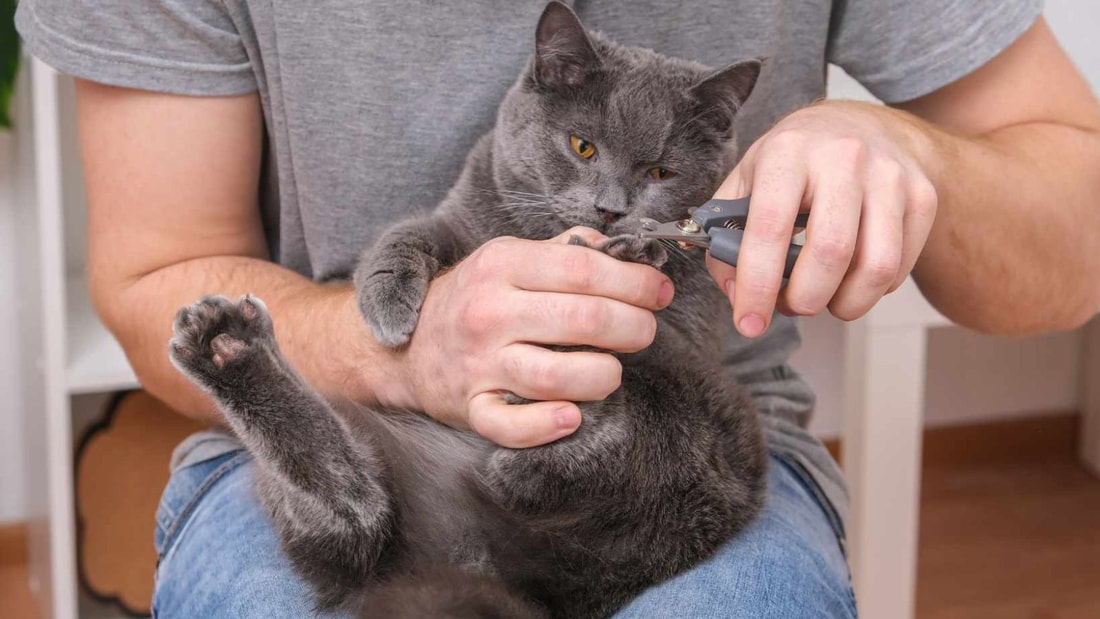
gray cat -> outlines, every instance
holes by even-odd
[[[178,313],[170,355],[178,368],[215,398],[233,430],[258,462],[258,495],[271,515],[291,563],[316,588],[318,609],[344,608],[368,617],[606,617],[644,589],[703,561],[757,515],[764,498],[766,459],[759,422],[744,390],[718,374],[720,325],[729,318],[729,306],[708,277],[701,257],[631,236],[641,216],[670,221],[708,199],[735,162],[734,115],[755,84],[761,63],[747,61],[718,71],[642,49],[623,47],[584,29],[568,6],[551,1],[538,23],[534,58],[500,106],[496,127],[474,147],[458,182],[432,216],[395,225],[362,259],[355,276],[362,312],[378,341],[397,348],[413,334],[429,280],[495,236],[546,239],[579,224],[598,228],[612,238],[592,250],[664,269],[676,284],[675,302],[659,313],[656,339],[645,351],[617,355],[623,366],[622,386],[604,401],[580,403],[584,421],[576,433],[544,447],[517,450],[495,446],[475,434],[446,427],[417,412],[330,404],[308,386],[281,355],[263,302],[249,296],[236,301],[210,296]]]

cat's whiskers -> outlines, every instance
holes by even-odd
[[[505,209],[505,213],[512,219],[536,219],[540,218],[547,219],[558,219],[559,217],[557,213],[548,210],[542,211],[523,208],[514,208],[512,209]]]
[[[503,189],[475,189],[476,192],[486,195],[502,198],[513,201],[521,201],[535,203],[539,203],[551,199],[549,195]]]
[[[660,242],[667,248],[670,259],[675,259],[684,264],[690,264],[692,261],[688,253],[675,242],[668,239],[661,239]]]
[[[507,202],[496,205],[497,207],[508,208],[514,208],[536,206],[545,206],[548,204],[543,201],[516,201],[512,202]]]
[[[497,192],[502,195],[526,196],[536,198],[544,199],[550,197],[549,195],[543,194],[510,190],[502,189],[498,189]]]

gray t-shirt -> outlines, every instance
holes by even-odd
[[[436,205],[457,177],[469,148],[493,124],[495,109],[532,51],[534,27],[545,0],[471,0],[466,2],[349,0],[276,1],[254,0],[22,0],[16,22],[31,52],[61,71],[101,83],[187,95],[228,95],[259,91],[266,131],[260,207],[273,256],[281,263],[319,281],[349,274],[357,254],[398,218]],[[825,95],[826,63],[838,64],[885,102],[903,101],[928,93],[980,67],[1023,33],[1041,13],[1041,0],[633,0],[578,0],[575,7],[586,27],[607,32],[614,40],[719,67],[750,56],[770,59],[750,100],[737,117],[742,146],[747,147],[780,117]],[[729,330],[726,366],[752,389],[764,417],[771,447],[811,474],[842,520],[848,501],[839,471],[821,445],[803,430],[813,406],[813,392],[785,363],[799,343],[795,321],[778,315],[767,335],[750,343]]]

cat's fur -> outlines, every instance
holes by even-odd
[[[626,260],[662,266],[676,284],[676,301],[659,314],[656,341],[640,353],[617,355],[623,366],[622,386],[604,401],[582,403],[583,422],[577,433],[546,446],[519,450],[502,448],[409,411],[329,404],[303,381],[279,352],[265,306],[257,299],[206,298],[178,313],[170,355],[177,367],[215,398],[230,425],[256,459],[259,497],[270,513],[291,563],[316,589],[319,608],[356,607],[366,617],[591,617],[608,615],[640,591],[704,560],[757,514],[763,501],[766,459],[759,423],[745,391],[718,374],[719,327],[730,311],[702,265],[702,258],[623,235],[636,229],[639,217],[673,220],[710,197],[734,162],[733,118],[757,79],[760,63],[751,60],[715,73],[699,65],[612,43],[598,34],[586,34],[570,9],[552,1],[538,24],[535,57],[501,105],[496,128],[475,146],[460,179],[432,217],[398,224],[364,255],[355,279],[364,316],[379,341],[397,347],[410,338],[430,279],[496,236],[546,239],[576,225],[595,226],[613,237],[597,249]],[[597,145],[598,157],[585,161],[570,150],[571,133]],[[657,183],[644,174],[656,164],[679,172],[675,178]]]

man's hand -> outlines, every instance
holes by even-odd
[[[657,327],[653,311],[666,307],[672,301],[673,285],[665,275],[648,266],[623,262],[588,248],[566,244],[572,233],[594,244],[603,237],[591,229],[577,228],[547,242],[503,238],[491,240],[452,269],[432,281],[404,360],[406,393],[396,403],[415,407],[450,425],[470,427],[493,442],[510,447],[526,447],[550,442],[574,432],[582,421],[576,402],[602,400],[619,387],[622,367],[609,352],[555,352],[542,345],[578,345],[620,352],[635,352],[651,344]],[[510,406],[504,398],[507,392],[538,402]]]
[[[836,316],[849,321],[864,315],[881,297],[897,288],[911,272],[930,233],[937,209],[937,193],[923,167],[918,149],[928,149],[900,112],[866,104],[851,102],[824,102],[792,113],[754,144],[715,195],[720,199],[753,195],[737,270],[708,256],[708,267],[716,282],[726,291],[734,308],[734,322],[743,336],[756,337],[765,331],[774,308],[791,315],[815,315],[827,308]],[[784,259],[799,211],[809,211],[806,243],[786,287],[781,288]]]
[[[931,304],[956,323],[988,333],[1032,334],[1075,328],[1100,311],[1100,255],[1090,237],[1100,222],[1096,198],[1100,190],[1100,105],[1041,17],[1023,36],[981,68],[933,92],[891,108],[851,102],[825,102],[791,114],[755,144],[716,196],[730,198],[752,194],[753,200],[736,272],[711,260],[711,272],[721,287],[731,280],[735,322],[743,335],[754,337],[763,332],[774,307],[791,314],[814,314],[827,307],[841,319],[856,319],[913,271],[914,279]],[[781,272],[794,218],[799,209],[810,211],[806,243],[787,287],[780,292]]]

